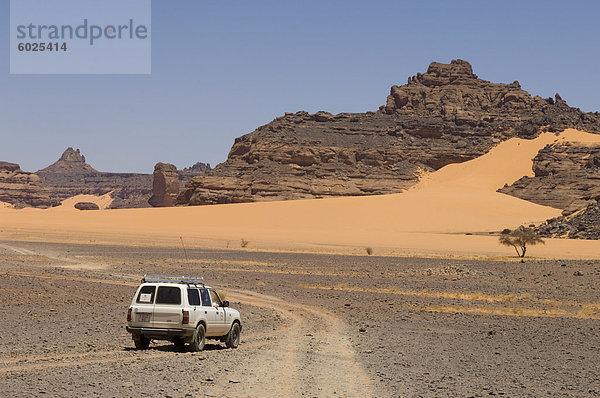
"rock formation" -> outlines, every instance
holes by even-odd
[[[179,171],[179,177],[180,181],[185,182],[189,181],[192,178],[203,174],[211,170],[211,166],[207,163],[198,162],[190,167],[185,168]]]
[[[37,172],[41,174],[59,173],[66,174],[83,174],[87,173],[91,175],[99,173],[87,163],[85,157],[81,154],[79,149],[75,150],[69,146],[63,153],[58,161],[43,169]]]
[[[477,78],[468,62],[454,59],[450,64],[432,63],[426,73],[410,77],[406,85],[392,87],[386,103],[378,111],[357,114],[343,113],[335,115],[325,112],[310,114],[306,112],[288,113],[246,135],[236,139],[226,161],[203,175],[192,179],[178,198],[178,204],[195,205],[356,195],[386,194],[400,192],[414,185],[423,171],[434,171],[448,164],[462,162],[483,155],[499,142],[513,136],[533,138],[542,130],[559,131],[570,127],[592,132],[600,132],[600,116],[569,107],[558,94],[553,98],[531,97],[516,81],[510,84],[493,83]]]
[[[534,177],[524,177],[498,191],[540,204],[566,210],[567,213],[571,213],[584,207],[588,204],[600,199],[600,145],[587,145],[567,142],[548,145],[537,154],[533,161]]]
[[[99,207],[96,203],[88,202],[79,202],[75,204],[74,207],[79,210],[97,210],[101,209]]]
[[[58,201],[50,197],[50,191],[42,182],[39,176],[33,173],[25,172],[21,170],[19,164],[4,162],[0,162],[0,201],[14,205],[16,207],[24,207],[29,206],[45,208],[58,205]]]
[[[85,157],[80,153],[79,149],[68,148],[57,162],[37,172],[45,184],[50,187],[53,197],[61,200],[81,194],[103,195],[112,192],[113,201],[111,208],[139,207],[149,207],[147,202],[151,195],[152,189],[152,175],[148,174],[126,173],[111,173],[99,172],[86,163]]]
[[[167,207],[174,206],[180,189],[180,184],[178,172],[175,166],[171,164],[161,163],[156,163],[153,175],[153,195],[149,200],[149,204],[154,207]]]
[[[556,238],[585,239],[600,239],[600,201],[594,201],[583,209],[569,216],[563,216],[548,220],[546,224],[540,226],[535,230],[541,237]]]

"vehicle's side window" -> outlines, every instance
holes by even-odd
[[[201,294],[202,306],[209,306],[210,308],[211,304],[210,295],[207,289],[201,289]]]
[[[175,287],[159,286],[156,297],[156,304],[181,304],[181,290],[179,287]]]
[[[188,297],[189,305],[194,306],[200,306],[201,303],[198,289],[188,289]]]
[[[152,304],[154,301],[155,289],[157,288],[154,286],[143,286],[140,290],[136,301],[137,303],[146,304]]]
[[[213,304],[218,304],[218,306],[221,306],[222,304],[220,299],[218,295],[215,290],[211,289],[210,292],[210,294],[212,301]]]

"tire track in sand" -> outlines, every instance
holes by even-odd
[[[232,299],[247,305],[263,308],[280,314],[285,322],[269,336],[264,332],[242,335],[244,341],[240,349],[249,350],[248,361],[239,365],[246,368],[238,373],[243,375],[241,383],[229,384],[226,390],[237,396],[269,395],[274,396],[298,396],[302,395],[317,396],[355,396],[366,397],[373,396],[370,380],[355,359],[355,353],[352,347],[347,326],[331,312],[320,308],[282,300],[278,298],[249,291],[231,289],[229,293]],[[0,360],[3,366],[0,373],[37,371],[50,368],[80,366],[121,361],[132,361],[142,358],[153,359],[173,355],[171,351],[149,352],[124,351],[120,350],[84,353],[70,353],[48,357],[30,358],[27,363],[13,358]],[[80,282],[114,284],[129,286],[138,285],[134,282],[60,275],[7,271],[3,273],[23,277],[47,279],[70,280]],[[266,342],[260,341],[266,337],[271,338]]]
[[[348,329],[345,324],[330,312],[319,308],[297,303],[291,303],[277,298],[256,293],[232,289],[230,296],[243,303],[269,309],[280,313],[289,322],[289,327],[274,334],[274,343],[266,350],[261,350],[253,355],[245,366],[247,370],[240,384],[235,384],[232,392],[237,396],[321,396],[369,397],[373,395],[369,378],[355,359],[355,354],[350,341]]]

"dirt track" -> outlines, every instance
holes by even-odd
[[[551,261],[527,263],[414,259],[225,251],[189,251],[190,260],[185,260],[182,253],[172,249],[0,242],[0,311],[3,321],[0,327],[0,391],[7,396],[29,396],[43,393],[56,396],[200,396],[483,396],[600,395],[599,327],[600,319],[600,263]],[[245,325],[239,350],[229,350],[211,342],[203,353],[178,353],[168,342],[155,342],[147,352],[137,352],[124,328],[124,316],[139,278],[144,272],[201,273],[213,284],[224,289],[233,306],[241,310]]]

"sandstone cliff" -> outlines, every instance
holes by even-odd
[[[389,194],[403,191],[416,183],[421,172],[436,170],[448,164],[466,161],[485,154],[498,142],[514,136],[527,138],[536,136],[540,130],[558,131],[571,127],[591,132],[600,132],[600,116],[569,107],[558,94],[553,98],[531,97],[516,81],[510,84],[493,83],[477,78],[468,62],[454,59],[450,64],[432,63],[426,73],[410,77],[406,85],[392,87],[385,105],[377,111],[357,114],[343,113],[335,115],[325,112],[310,114],[306,112],[289,113],[250,133],[236,139],[226,161],[204,175],[192,179],[178,198],[178,204],[195,205],[356,195]]]
[[[39,176],[35,174],[22,171],[17,163],[0,162],[0,201],[11,204],[18,208],[28,206],[44,208],[59,205],[58,201],[50,197],[50,191],[42,182]]]
[[[175,166],[171,164],[157,163],[154,170],[153,177],[153,194],[148,203],[154,207],[169,207],[174,206],[175,203],[180,190],[179,174]]]
[[[567,142],[548,145],[535,156],[533,165],[534,177],[523,177],[509,186],[503,188],[498,191],[540,204],[566,210],[567,213],[573,212],[582,208],[600,198],[600,145],[588,145],[571,143]]]
[[[111,208],[137,207],[149,207],[147,202],[151,195],[152,189],[152,175],[148,174],[126,173],[109,173],[99,172],[86,163],[85,158],[78,149],[68,148],[57,162],[37,172],[45,184],[50,187],[53,197],[61,200],[81,194],[103,195],[111,191],[114,199]]]

